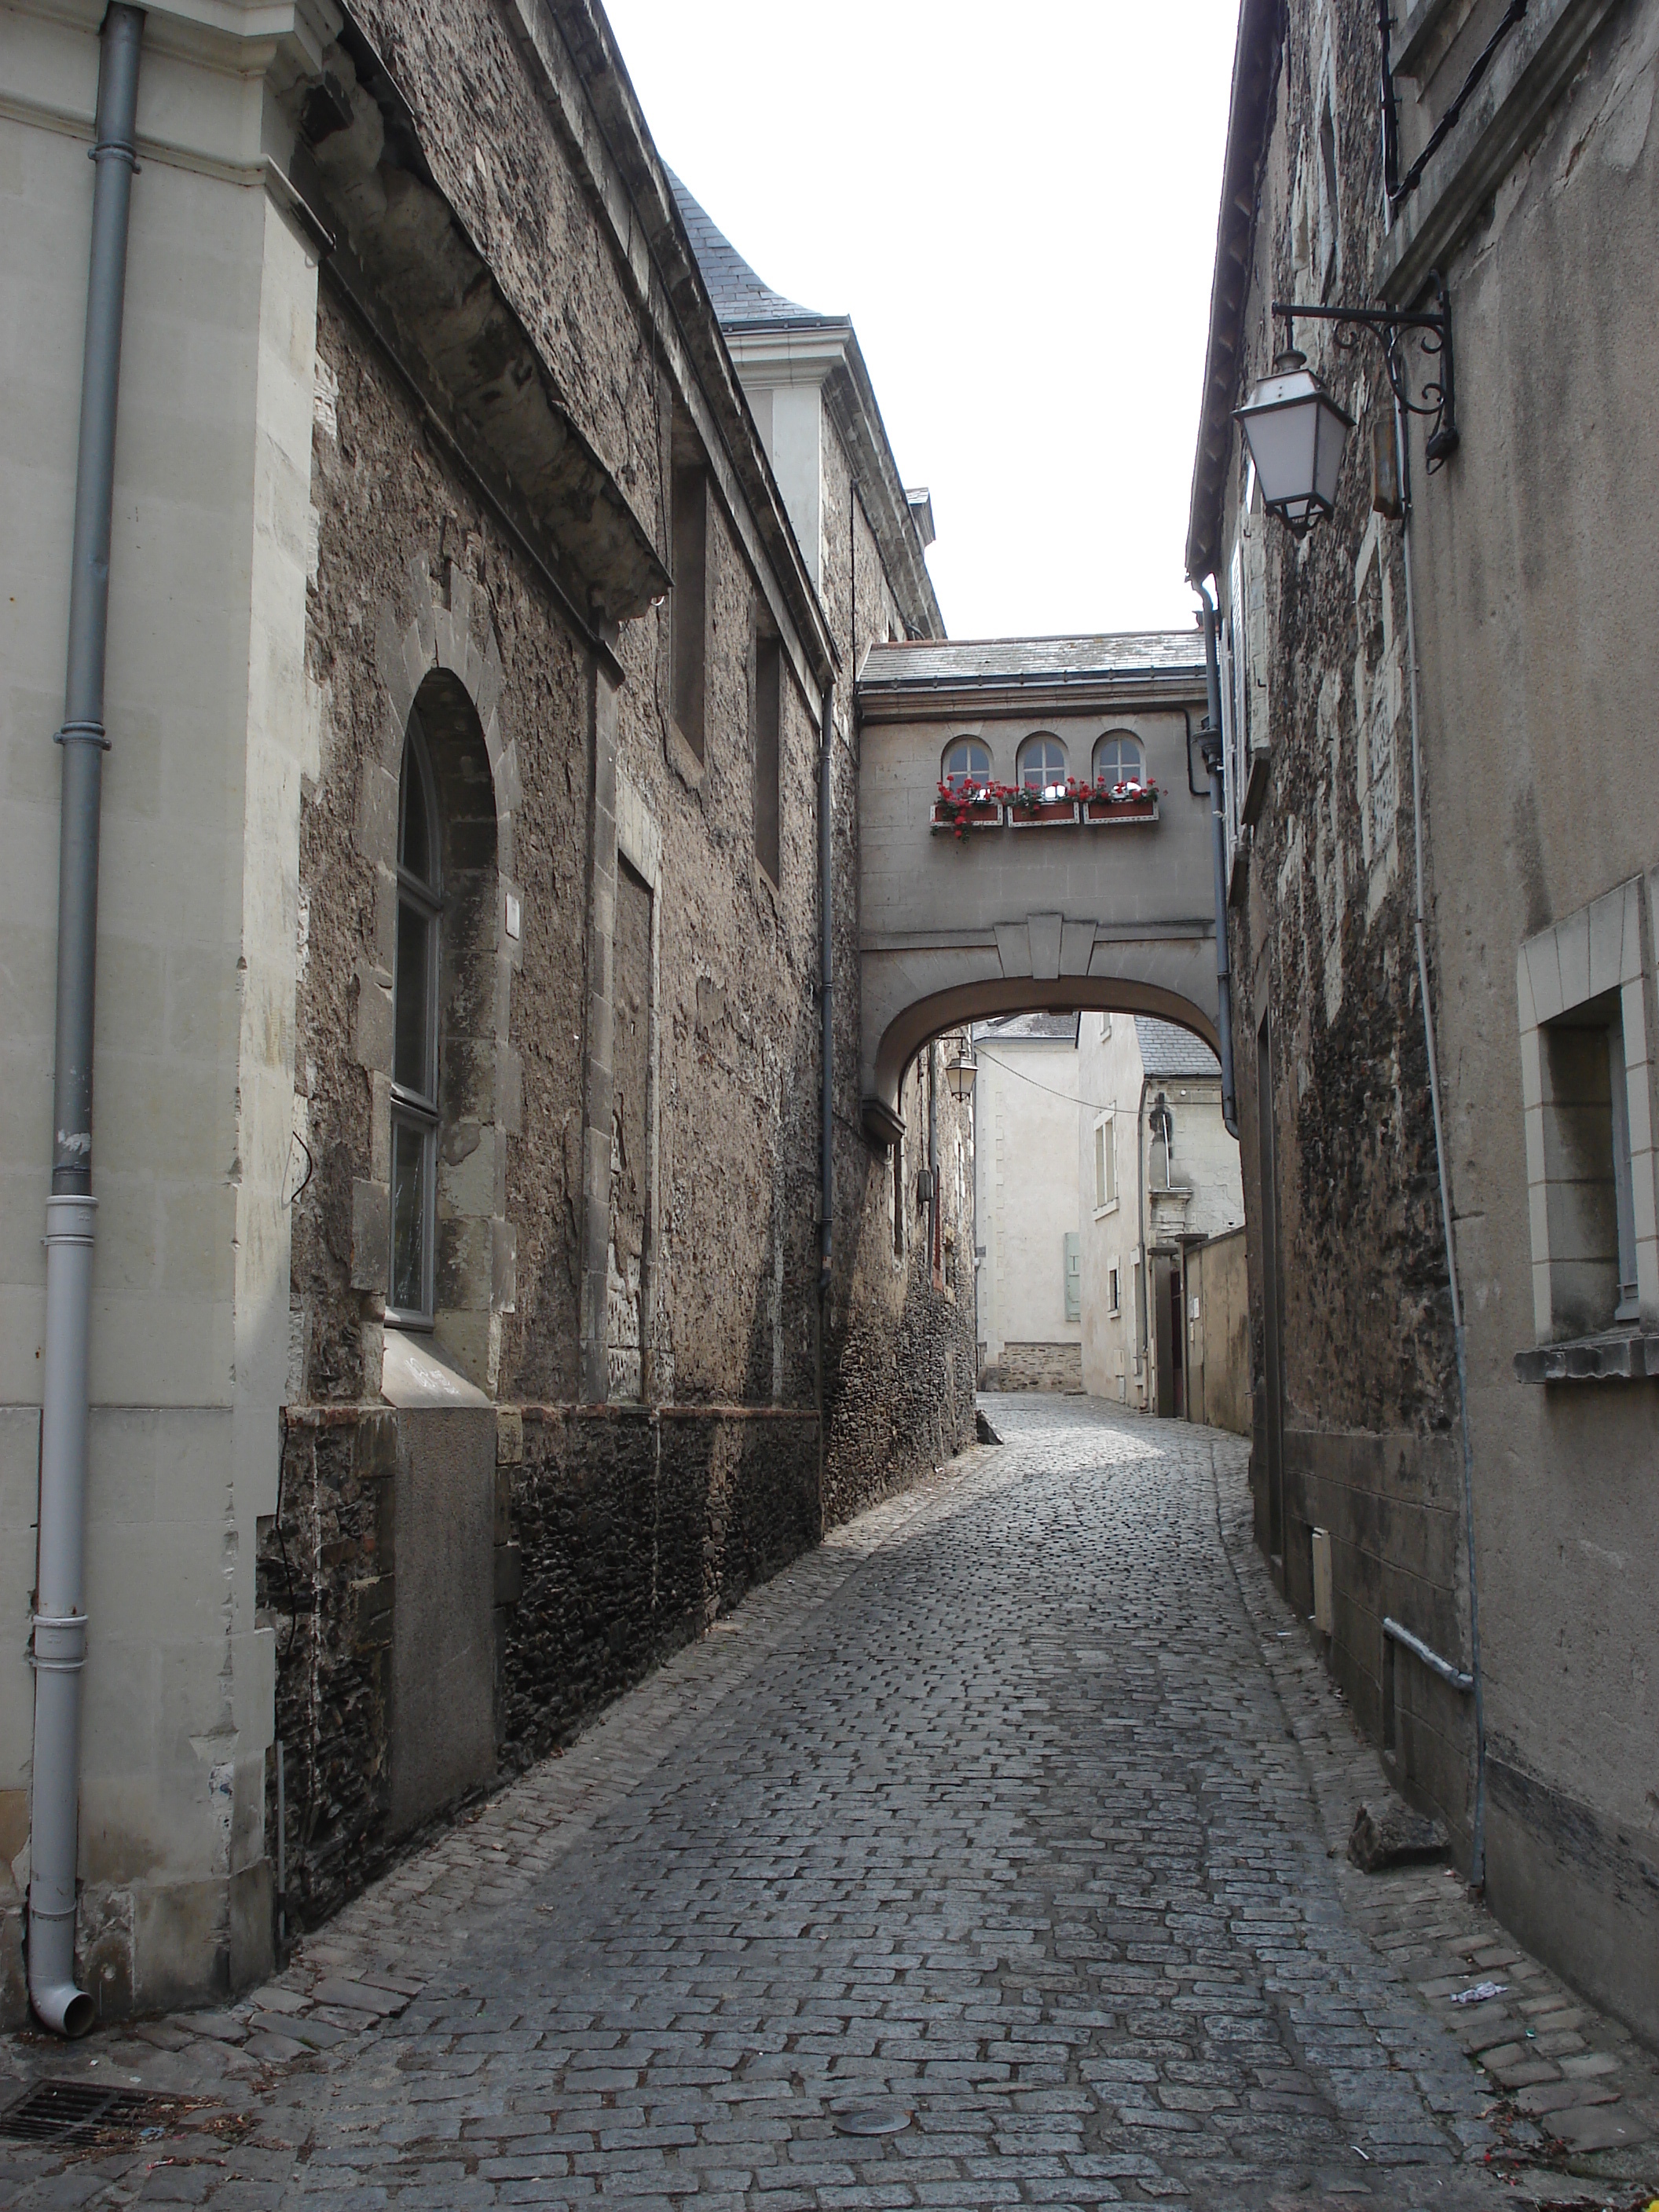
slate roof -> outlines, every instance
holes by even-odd
[[[986,1042],[1024,1039],[1057,1040],[1077,1043],[1079,1016],[1075,1013],[1026,1012],[974,1024],[975,1035]]]
[[[926,640],[872,647],[866,659],[861,683],[885,686],[996,677],[1042,679],[1106,675],[1143,670],[1203,672],[1204,651],[1201,635],[1197,629],[966,641]]]
[[[1220,1075],[1219,1060],[1200,1038],[1178,1026],[1153,1018],[1135,1017],[1135,1028],[1145,1073],[1149,1076],[1215,1078]]]
[[[672,169],[666,172],[707,289],[722,326],[749,327],[773,324],[811,323],[829,319],[788,300],[764,283],[715,225]]]

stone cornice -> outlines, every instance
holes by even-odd
[[[1376,287],[1382,299],[1407,307],[1417,298],[1429,276],[1461,243],[1554,100],[1571,78],[1592,37],[1618,0],[1536,0],[1502,47],[1470,105],[1430,162],[1379,250]]]
[[[918,678],[888,683],[860,681],[857,695],[861,720],[866,724],[1060,717],[1136,711],[1173,713],[1206,702],[1206,676],[1201,663],[1188,669],[1122,669],[1115,672]]]
[[[818,714],[817,690],[836,668],[838,656],[826,617],[811,583],[667,179],[608,24],[594,0],[499,0],[510,27],[586,179],[647,320],[655,330],[666,365],[704,446],[713,477],[783,638],[815,721]]]

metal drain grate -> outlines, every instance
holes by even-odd
[[[179,2099],[80,2081],[41,2080],[0,2114],[0,2137],[27,2142],[71,2144],[114,2137],[133,2140],[149,2130],[159,2130],[175,2120],[181,2108]]]

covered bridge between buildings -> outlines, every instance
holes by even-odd
[[[933,1037],[976,1019],[1022,1010],[1120,1012],[1161,1016],[1218,1045],[1213,869],[1209,788],[1193,740],[1206,704],[1202,639],[1197,631],[976,641],[927,641],[872,647],[856,686],[860,720],[861,1087],[866,1134],[885,1147],[900,1135],[899,1086],[909,1059]],[[992,787],[959,834],[938,787],[953,774]],[[1079,788],[1150,781],[1157,800],[1084,797]],[[1028,809],[1006,796],[1018,789],[1067,793]]]

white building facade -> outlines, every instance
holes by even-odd
[[[1099,1017],[1033,1013],[1013,1016],[975,1028],[975,1159],[978,1237],[978,1328],[981,1386],[990,1389],[1079,1389],[1083,1385],[1079,1193],[1071,1170],[1078,1121],[1078,1023],[1098,1023]]]
[[[1222,1121],[1219,1062],[1202,1041],[1163,1020],[1133,1015],[1086,1014],[1081,1018],[1077,1054],[1080,1353],[1083,1384],[1091,1394],[1145,1412],[1185,1417],[1191,1412],[1187,1370],[1201,1320],[1188,1277],[1188,1255],[1206,1240],[1237,1228],[1244,1221],[1238,1147]]]

